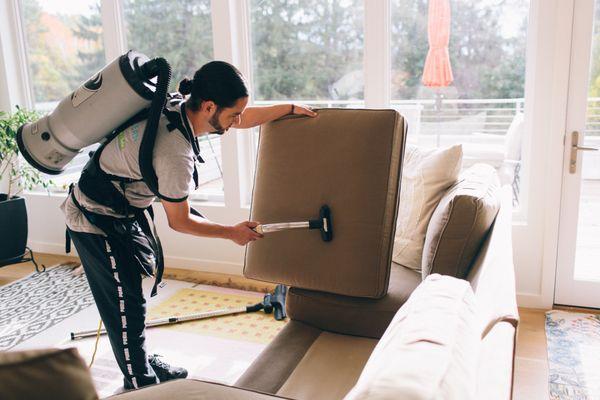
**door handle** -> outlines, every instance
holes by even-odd
[[[579,146],[579,139],[580,135],[578,131],[573,131],[572,133],[571,150],[569,170],[570,174],[575,174],[577,169],[577,163],[578,151],[599,151],[599,149],[597,148],[583,146]]]
[[[591,147],[573,146],[571,146],[575,149],[579,151],[599,151],[600,149]]]

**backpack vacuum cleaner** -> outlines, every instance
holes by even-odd
[[[129,51],[106,66],[72,93],[61,101],[51,113],[34,122],[25,124],[17,130],[17,143],[20,151],[29,164],[44,173],[54,175],[61,174],[69,162],[86,147],[102,141],[119,127],[142,111],[148,109],[148,121],[145,129],[140,151],[140,164],[152,164],[152,154],[159,120],[167,98],[167,92],[171,77],[171,67],[165,59],[161,58],[150,59],[139,52]],[[155,191],[155,185],[149,185],[150,189]],[[144,176],[144,165],[140,165]]]

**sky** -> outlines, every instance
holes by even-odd
[[[90,6],[94,4],[98,4],[101,0],[39,0],[39,3],[43,10],[51,14],[66,14],[70,15],[75,14],[82,14],[86,15],[89,14]]]

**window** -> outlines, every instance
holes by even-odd
[[[273,102],[289,100],[302,101],[321,106],[342,106],[348,104],[362,104],[364,75],[363,74],[363,0],[298,1],[288,0],[251,0],[251,25],[254,96],[258,102]]]
[[[51,111],[59,101],[105,65],[104,49],[102,37],[102,26],[100,18],[100,0],[83,0],[69,3],[69,7],[65,7],[65,0],[50,0],[41,2],[34,0],[25,0],[20,2],[26,46],[26,50],[36,110]]]
[[[159,0],[154,1],[124,0],[123,9],[128,47],[141,52],[149,57],[163,57],[171,64],[172,76],[170,91],[176,91],[180,80],[186,77],[193,78],[194,72],[204,64],[214,59],[210,0],[177,1]],[[191,196],[192,200],[223,201],[223,185],[221,139],[216,134],[209,137],[205,136],[200,139],[202,157],[206,162],[198,167],[200,188]]]
[[[423,147],[435,147],[463,143],[464,166],[468,167],[476,162],[486,162],[496,167],[507,183],[512,183],[516,203],[519,194],[520,148],[523,133],[522,118],[524,99],[526,44],[529,0],[486,1],[456,0],[449,1],[451,9],[449,47],[450,63],[454,79],[449,86],[437,88],[427,87],[422,82],[423,70],[428,49],[428,0],[392,0],[391,47],[392,66],[391,83],[392,105],[405,115],[409,123],[409,141]]]
[[[381,16],[386,3],[360,0],[249,0],[244,4],[238,2],[145,0],[117,0],[123,25],[109,13],[100,13],[100,0],[24,0],[20,2],[35,108],[44,111],[51,110],[58,101],[105,64],[103,30],[123,31],[128,47],[152,57],[164,57],[171,63],[173,72],[170,90],[174,91],[182,77],[191,77],[200,66],[214,58],[212,6],[218,15],[243,16],[235,23],[248,24],[250,36],[248,48],[243,40],[222,54],[233,54],[236,60],[249,56],[253,104],[260,105],[294,102],[319,107],[365,107],[365,73],[364,69],[365,23],[372,35],[374,21],[365,21],[365,7]],[[503,177],[511,183],[518,201],[521,162],[520,147],[524,133],[519,123],[524,107],[525,63],[529,0],[450,0],[450,24],[449,57],[454,79],[448,86],[435,89],[422,84],[422,73],[428,49],[428,0],[389,0],[391,34],[377,38],[391,54],[390,105],[400,111],[409,121],[409,141],[425,147],[446,146],[455,143],[463,143],[466,166],[479,161],[495,165]],[[192,198],[198,200],[224,200],[223,185],[221,137],[202,137],[201,151],[206,163],[199,168],[201,187]],[[75,180],[87,157],[82,156],[69,166],[71,176],[58,178],[59,183]],[[249,160],[255,160],[257,129],[250,135]],[[246,30],[228,19],[219,22],[219,26],[234,31]],[[387,55],[377,49],[370,55],[382,63]],[[109,43],[112,53],[123,44]]]
[[[364,107],[364,79],[363,64],[364,30],[363,25],[364,13],[363,0],[251,0],[250,18],[254,105],[267,105],[293,101],[317,107]],[[251,161],[256,159],[255,154],[258,142],[258,130],[254,129]]]
[[[52,0],[45,1],[25,0],[20,2],[25,42],[25,47],[34,102],[34,109],[41,112],[48,112],[54,109],[61,100],[106,64],[100,14],[100,0],[82,0],[78,1]],[[82,168],[88,160],[86,150],[71,162],[63,174],[51,178],[55,185],[53,189],[64,190],[70,182],[76,181]]]

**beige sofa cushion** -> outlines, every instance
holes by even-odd
[[[398,312],[371,355],[357,383],[344,399],[349,400],[367,399],[372,400],[388,399],[425,400],[435,399],[462,400],[474,399],[475,395],[481,328],[477,320],[474,295],[468,282],[447,276],[435,274],[428,277],[413,293],[407,302]]]
[[[397,265],[391,269],[388,293],[382,299],[369,299],[344,296],[295,288],[289,288],[286,303],[286,308],[289,319],[303,322],[324,330],[344,334],[368,337],[380,339],[382,335],[398,310],[405,302],[413,291],[421,282],[421,275],[416,271]]]
[[[348,335],[343,335],[327,332],[322,332],[298,364],[285,383],[277,393],[277,395],[299,400],[311,400],[318,399],[341,400],[355,384],[362,371],[365,364],[378,341],[373,339]],[[327,379],[323,379],[326,375]]]
[[[251,213],[250,219],[263,223],[305,221],[319,217],[319,208],[325,204],[330,206],[333,222],[333,240],[325,243],[317,230],[296,229],[266,234],[265,238],[248,244],[245,258],[244,275],[249,278],[285,284],[296,287],[358,297],[381,298],[387,291],[398,200],[398,194],[406,128],[402,117],[394,110],[321,109],[315,118],[295,116],[273,121],[261,127]]]
[[[462,160],[462,145],[456,145],[451,147],[431,150],[422,149],[414,146],[407,146],[403,168],[400,200],[393,252],[393,262],[416,271],[421,271],[422,252],[428,224],[435,208],[447,189],[456,182],[461,168]]]
[[[237,381],[233,384],[237,387],[271,393],[299,400],[312,400],[316,399],[341,400],[354,385],[378,340],[348,335],[341,335],[323,331],[297,321],[289,321],[274,339]],[[321,378],[327,375],[327,379]]]
[[[39,398],[69,400],[91,400],[98,399],[91,376],[87,367],[75,348],[66,349],[50,349],[8,352],[0,352],[0,398],[7,400],[37,399]]]
[[[423,279],[432,272],[464,279],[467,275],[472,264],[500,208],[500,187],[498,177],[495,170],[491,166],[484,164],[477,164],[462,173],[458,182],[446,192],[436,208],[429,222],[423,251],[422,266],[422,273]]]

